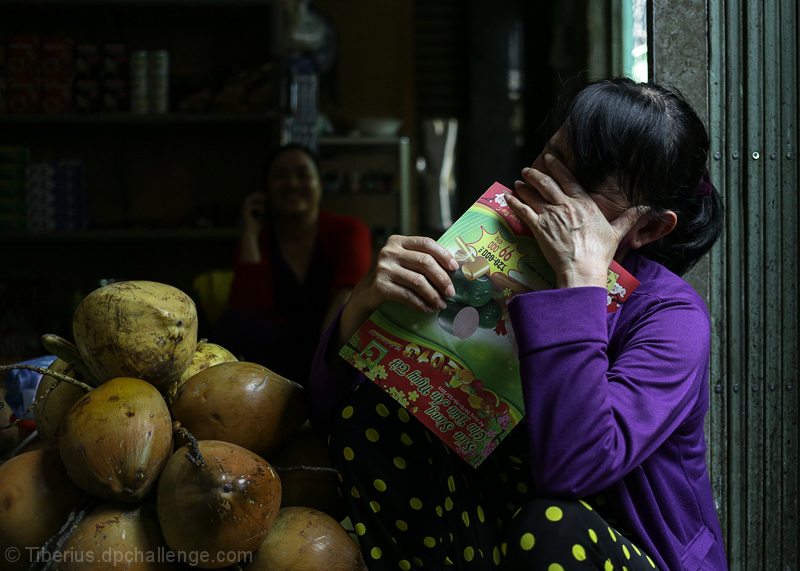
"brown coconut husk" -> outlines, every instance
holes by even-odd
[[[59,440],[59,450],[68,472],[77,485],[96,497],[114,501],[137,502],[144,498],[156,482],[172,451],[172,424],[166,403],[155,387],[139,379],[121,377],[107,382],[86,394],[77,401],[65,418]]]
[[[238,361],[218,364],[197,373],[184,383],[176,394],[171,405],[172,417],[199,440],[220,440],[241,446],[264,458],[276,451],[309,417],[302,386],[289,380],[258,364]]]
[[[328,515],[312,508],[300,507],[287,507],[281,509],[270,533],[249,562],[240,565],[244,571],[344,571],[367,571],[359,547],[342,525]]]
[[[163,471],[159,480],[157,501],[158,517],[166,542],[172,550],[207,554],[204,561],[194,564],[202,568],[221,568],[238,562],[230,560],[230,554],[237,553],[240,560],[256,549],[270,532],[279,510],[281,493],[281,479],[268,462],[244,448],[223,441],[195,441],[194,445],[185,445],[172,456]]]
[[[56,448],[52,447],[18,455],[0,465],[0,552],[4,555],[2,569],[9,571],[27,570],[32,563],[31,556],[34,552],[26,548],[41,548],[62,526],[72,510],[80,503],[84,493],[69,477]],[[11,548],[18,549],[19,560],[12,561],[8,556]]]

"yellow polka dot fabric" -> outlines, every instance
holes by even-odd
[[[464,560],[468,562],[472,561],[475,555],[475,551],[474,551],[473,547],[469,546],[464,549]]]
[[[574,558],[578,561],[582,561],[586,560],[586,551],[583,546],[579,544],[575,544],[572,549],[572,553]]]
[[[603,493],[573,501],[537,499],[528,461],[525,438],[501,451],[512,438],[513,430],[478,470],[471,467],[376,384],[366,383],[349,397],[332,419],[329,443],[333,467],[338,471],[339,489],[368,569],[439,569],[450,567],[473,571],[503,568],[573,571],[583,569],[623,569],[649,571],[656,568],[654,561],[627,539],[617,525],[605,519],[606,510],[613,510],[613,496]]]
[[[545,515],[547,519],[553,522],[556,522],[561,520],[563,516],[563,512],[558,506],[552,506],[546,509]]]
[[[530,551],[534,547],[535,543],[535,538],[533,534],[529,533],[524,533],[520,541],[520,547],[526,551]]]

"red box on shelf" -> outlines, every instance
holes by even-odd
[[[75,77],[80,80],[95,80],[99,79],[102,62],[102,58],[98,44],[85,43],[75,45],[74,58]]]
[[[7,44],[5,62],[6,71],[9,76],[23,76],[36,77],[38,73],[39,57],[39,42],[37,37],[33,36],[17,36],[9,39]]]
[[[74,110],[79,113],[90,113],[99,112],[102,102],[101,94],[102,96],[100,81],[96,80],[76,80],[74,94]]]
[[[8,79],[5,99],[6,111],[13,114],[23,114],[36,113],[40,111],[40,90],[35,78],[22,76],[15,76]]]
[[[71,38],[65,37],[55,37],[42,39],[40,47],[39,70],[40,76],[45,78],[54,77],[69,81],[74,76],[74,60],[72,42]]]
[[[73,85],[72,81],[55,81],[43,83],[41,87],[41,101],[40,108],[43,113],[53,115],[71,113],[73,108]]]

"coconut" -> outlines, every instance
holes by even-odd
[[[173,551],[202,554],[195,566],[205,568],[220,568],[243,559],[258,547],[269,533],[278,514],[281,494],[280,478],[268,462],[244,448],[222,441],[199,441],[196,448],[187,444],[173,454],[159,479],[157,499],[158,517],[166,542]]]
[[[339,493],[337,472],[331,468],[328,447],[324,439],[316,434],[311,427],[310,423],[306,422],[290,437],[282,448],[268,459],[271,464],[281,474],[282,490],[281,508],[294,506],[314,508],[331,516],[339,521],[346,516],[345,507]]]
[[[14,457],[0,465],[0,554],[4,555],[2,567],[6,571],[27,570],[31,563],[31,552],[26,548],[41,548],[65,523],[71,511],[78,506],[84,494],[69,477],[56,449],[51,447],[26,453]],[[16,552],[20,558],[14,562],[11,556]]]
[[[240,361],[217,364],[199,372],[186,381],[176,393],[171,406],[172,417],[199,440],[219,440],[239,445],[265,458],[277,450],[308,418],[308,410],[304,398],[302,386],[289,380],[258,364]]]
[[[172,452],[172,424],[166,403],[158,391],[150,384],[138,379],[121,377],[107,382],[82,396],[71,408],[64,421],[59,442],[60,453],[69,474],[80,487],[91,494],[104,499],[134,502],[141,500],[154,485],[162,469]]]
[[[226,362],[234,362],[239,360],[229,351],[221,345],[200,340],[197,345],[193,359],[178,381],[170,385],[165,393],[165,397],[168,403],[170,403],[179,389],[186,381],[197,373],[214,365]]]
[[[144,281],[129,281],[109,284],[93,291],[82,300],[73,317],[73,335],[82,359],[99,383],[118,377],[132,377],[147,381],[163,391],[172,383],[178,381],[193,359],[197,343],[198,318],[195,304],[189,296],[177,288],[160,283]]]
[[[53,558],[57,560],[54,571],[74,571],[123,569],[127,571],[165,571],[178,569],[178,555],[170,553],[160,531],[155,506],[145,503],[134,506],[122,503],[104,503],[99,505],[83,518]],[[183,554],[188,558],[192,554]]]
[[[249,562],[240,565],[244,571],[318,571],[322,569],[329,571],[366,571],[367,569],[358,546],[345,529],[338,522],[328,515],[315,509],[302,507],[287,507],[280,510],[276,521],[270,533]]]
[[[59,381],[48,375],[43,375],[37,387],[34,412],[36,428],[39,436],[42,440],[48,440],[57,434],[63,421],[73,404],[86,393],[83,389],[65,382]],[[65,374],[82,382],[86,382],[85,378],[74,370],[72,366],[58,358],[47,369],[51,371]],[[42,399],[43,395],[54,386],[53,390]]]

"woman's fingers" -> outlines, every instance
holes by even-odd
[[[546,154],[544,158],[551,175],[534,168],[525,168],[522,172],[523,177],[528,184],[538,191],[545,201],[555,205],[567,203],[570,198],[575,199],[584,198],[588,196],[586,192],[580,185],[575,177],[564,164],[552,155]]]
[[[646,215],[649,210],[647,206],[643,206],[632,207],[622,212],[617,218],[609,223],[616,232],[620,239],[622,239],[640,219],[642,216]]]
[[[457,269],[458,265],[450,252],[430,238],[418,237],[392,236],[379,254],[375,270],[375,286],[378,290],[382,299],[388,301],[398,301],[418,309],[430,311],[441,308],[444,303],[444,298],[455,294],[448,272]]]
[[[574,198],[586,197],[588,194],[582,187],[573,174],[558,158],[550,154],[545,154],[544,159],[547,166],[552,176],[552,179],[564,195]]]
[[[538,216],[541,212],[541,205],[534,207],[535,202],[534,193],[529,189],[524,186],[519,186],[515,189],[520,198],[510,193],[506,197],[507,204],[516,215],[531,228],[538,222]]]
[[[432,286],[422,274],[400,268],[394,272],[382,275],[379,279],[385,280],[382,286],[384,300],[403,303],[421,311],[431,312],[437,309],[443,309],[446,305],[438,290]]]

